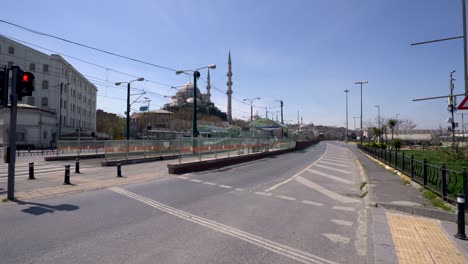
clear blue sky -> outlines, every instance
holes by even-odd
[[[190,69],[214,63],[218,68],[211,72],[212,84],[222,91],[226,91],[227,54],[231,49],[233,65],[233,96],[238,99],[259,96],[263,98],[255,104],[263,106],[278,106],[275,100],[280,99],[285,103],[285,120],[297,120],[298,109],[305,123],[345,126],[345,89],[349,89],[349,125],[353,128],[353,116],[359,116],[360,101],[359,87],[353,82],[366,79],[370,83],[364,87],[364,121],[377,118],[377,109],[373,105],[381,105],[381,116],[393,117],[398,113],[400,118],[413,120],[419,128],[436,128],[440,125],[446,126],[446,100],[411,102],[415,98],[449,94],[449,72],[456,70],[455,93],[463,93],[463,47],[461,39],[422,46],[411,47],[412,42],[462,35],[461,1],[417,0],[393,0],[389,1],[359,0],[223,1],[177,1],[133,0],[98,1],[94,0],[70,1],[45,1],[2,1],[1,19],[110,51],[176,69]],[[117,58],[32,33],[0,23],[0,33],[111,68],[165,84],[177,86],[188,82],[188,77],[175,75],[173,72]],[[123,115],[126,101],[113,98],[125,98],[125,89],[102,85],[103,81],[96,81],[99,89],[98,108]],[[84,74],[113,82],[130,80],[130,77],[64,57]],[[175,91],[158,83],[133,83],[136,87],[170,96]],[[233,116],[240,118],[249,116],[250,106],[233,101]],[[226,110],[226,95],[212,88],[213,100],[222,110]],[[149,94],[153,109],[162,106],[167,99]],[[265,109],[258,109],[260,115],[265,115]],[[204,93],[204,82],[200,81],[201,88]]]

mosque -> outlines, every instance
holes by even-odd
[[[206,93],[202,94],[197,86],[197,102],[198,108],[202,113],[213,114],[218,115],[230,122],[232,121],[232,79],[231,56],[229,51],[228,60],[228,69],[227,76],[228,78],[226,95],[227,93],[227,113],[222,113],[214,104],[211,100],[211,95],[210,72],[208,68],[206,83]],[[190,81],[188,83],[178,88],[176,94],[164,105],[163,109],[170,111],[176,111],[181,109],[185,107],[192,107],[195,99],[193,98],[194,86]]]

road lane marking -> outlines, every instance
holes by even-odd
[[[348,158],[342,158],[334,156],[327,156],[323,158],[326,159],[327,159],[340,162],[348,162],[351,160]]]
[[[330,162],[322,160],[321,162],[320,160],[320,164],[326,164],[336,166],[345,168],[349,168],[351,164],[347,163],[349,164],[342,164],[334,162]]]
[[[351,161],[349,160],[339,160],[328,158],[327,159],[326,157],[322,159],[322,161],[333,162],[335,164],[345,164],[349,165]]]
[[[183,176],[177,176],[177,178],[181,179],[185,179],[186,180],[190,178]]]
[[[228,189],[232,189],[232,186],[222,185],[218,185],[219,187]]]
[[[305,178],[301,176],[300,176],[295,179],[298,182],[327,196],[330,198],[343,203],[358,203],[362,201],[355,199],[347,197],[329,190],[313,182],[308,180]]]
[[[158,202],[153,200],[117,187],[113,187],[108,189],[110,190],[146,204],[169,214],[182,219],[205,227],[214,230],[250,243],[276,253],[305,264],[334,264],[337,263],[320,257],[273,241],[220,223],[183,211]]]
[[[265,190],[265,192],[269,192],[289,182],[297,177],[308,169],[313,166],[321,160],[327,153],[329,144],[327,142],[326,146],[326,150],[325,151],[320,158],[311,164],[301,171],[296,174],[290,178],[271,187]]]
[[[303,202],[301,203],[317,206],[323,206],[323,204],[321,203],[314,202],[312,201],[304,200],[300,202]]]
[[[190,179],[190,181],[198,183],[201,183],[203,181],[196,179]]]
[[[281,199],[293,201],[297,199],[296,198],[282,195],[276,195],[276,197]]]
[[[317,164],[314,166],[326,169],[335,171],[346,174],[351,174],[353,173],[347,170],[344,170],[331,167]]]
[[[354,212],[355,210],[355,208],[351,207],[337,206],[333,206],[332,209],[336,210],[349,211]]]
[[[241,188],[237,188],[234,190],[239,191],[245,191],[245,189]]]
[[[272,194],[271,193],[261,192],[254,192],[255,194],[265,196],[271,196]]]
[[[327,178],[333,180],[343,183],[348,184],[352,184],[353,182],[349,180],[343,179],[339,177],[335,176],[325,173],[311,169],[308,169],[308,171],[314,174],[316,174]]]
[[[330,221],[336,224],[341,225],[348,226],[352,226],[353,224],[353,222],[343,220],[337,219],[330,219]]]
[[[326,237],[330,240],[335,243],[341,243],[345,244],[349,243],[350,239],[346,237],[342,236],[338,234],[321,234]]]
[[[203,184],[210,185],[214,186],[217,185],[216,183],[212,182],[203,182]]]

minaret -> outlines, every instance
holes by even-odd
[[[232,120],[232,99],[231,97],[233,92],[232,91],[232,83],[233,85],[232,78],[231,58],[230,50],[229,52],[228,61],[228,70],[227,74],[228,80],[226,84],[227,84],[227,93],[226,91],[227,97],[227,117],[229,122],[233,121]]]
[[[210,79],[210,73],[209,69],[208,69],[206,85],[206,102],[208,103],[212,101],[210,99],[211,95],[211,91],[210,93],[211,88]]]

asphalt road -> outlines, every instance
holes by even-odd
[[[0,263],[268,263],[366,263],[367,216],[359,190],[361,179],[352,152],[331,143],[323,142],[302,152],[296,152],[208,172],[187,174],[180,176],[171,175],[155,181],[41,200],[36,203],[12,204],[0,207]]]

